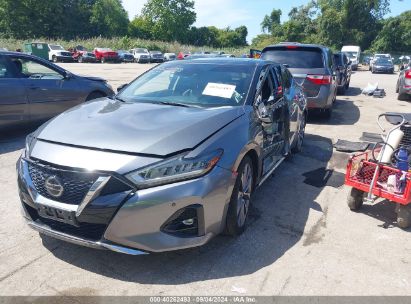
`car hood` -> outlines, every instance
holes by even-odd
[[[83,147],[131,153],[136,153],[160,156],[166,156],[187,149],[192,149],[213,134],[245,113],[243,107],[191,108],[143,103],[127,103],[107,98],[103,98],[80,105],[65,112],[50,121],[40,129],[36,137],[41,140]]]
[[[106,82],[106,80],[102,78],[98,77],[89,76],[83,75],[78,75],[82,78],[94,81],[102,82]]]

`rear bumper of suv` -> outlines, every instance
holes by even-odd
[[[331,86],[322,85],[319,91],[317,96],[313,97],[307,97],[307,103],[308,109],[326,109],[332,107],[332,102],[328,101],[333,99],[329,96],[334,93],[331,89]]]

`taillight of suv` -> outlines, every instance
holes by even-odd
[[[316,75],[308,74],[306,78],[313,83],[319,85],[324,85],[331,84],[331,79],[333,78],[329,75]]]
[[[404,76],[405,76],[406,79],[411,79],[411,69],[407,71],[406,71]]]

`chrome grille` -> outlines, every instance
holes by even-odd
[[[82,201],[89,190],[98,177],[95,173],[77,172],[66,171],[50,167],[41,166],[30,162],[28,166],[30,176],[37,192],[43,196],[50,199],[68,204],[79,205]],[[46,179],[51,176],[55,176],[60,180],[64,189],[62,195],[57,198],[49,194],[46,189],[45,186]]]

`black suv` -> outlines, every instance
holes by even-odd
[[[322,111],[327,118],[330,117],[333,104],[336,98],[337,89],[336,74],[333,62],[333,54],[329,48],[320,45],[293,43],[295,42],[287,42],[269,46],[263,49],[261,59],[270,60],[287,66],[294,78],[304,87],[304,91],[307,97],[308,105],[308,109],[318,109]]]
[[[342,95],[344,95],[346,91],[349,87],[351,75],[352,71],[351,62],[345,54],[341,52],[333,54],[336,70],[337,92]]]

